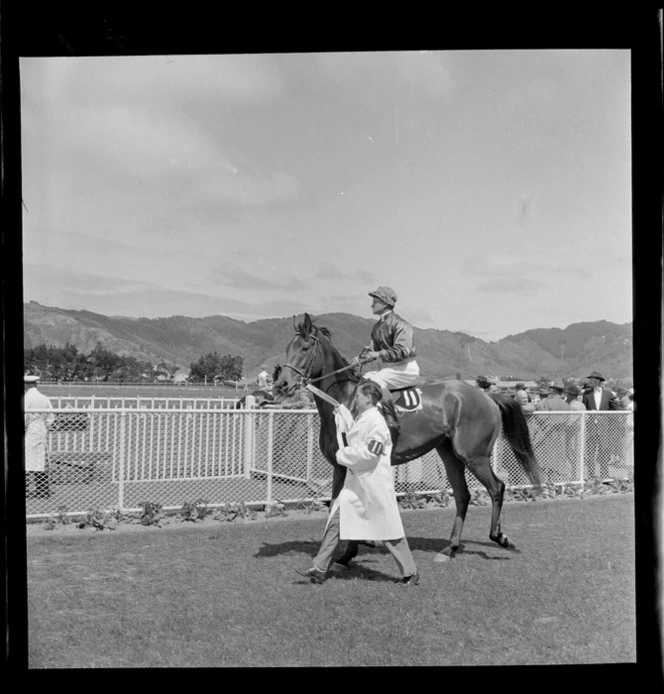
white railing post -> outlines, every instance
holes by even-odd
[[[250,479],[252,470],[255,468],[255,413],[245,415],[239,415],[242,417],[241,421],[244,426],[244,434],[243,438],[244,452],[244,479]],[[247,395],[245,402],[245,409],[254,411],[256,400],[255,396]]]
[[[268,414],[268,424],[267,447],[267,482],[266,499],[269,504],[272,500],[273,468],[273,454],[274,412],[270,411]]]
[[[314,418],[312,414],[307,414],[307,431],[306,462],[306,481],[310,482],[312,477],[313,459],[313,443],[314,445],[313,426]]]
[[[581,424],[579,438],[579,469],[578,480],[582,485],[585,479],[584,472],[585,445],[586,431],[586,413],[581,413]]]
[[[120,418],[119,467],[118,507],[121,512],[124,508],[124,489],[125,467],[126,432],[126,424],[127,412],[123,410],[120,414]]]

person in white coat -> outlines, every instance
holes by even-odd
[[[48,474],[46,467],[47,457],[47,442],[48,430],[55,418],[53,414],[30,412],[30,410],[37,410],[52,409],[50,399],[39,391],[37,387],[40,378],[35,375],[25,375],[24,382],[25,455],[26,491],[30,497],[30,478],[33,478],[35,487],[34,496],[44,498],[50,497]]]
[[[395,493],[392,467],[390,461],[392,448],[391,435],[383,415],[376,406],[382,396],[381,388],[377,383],[370,381],[359,385],[354,404],[359,417],[350,425],[338,416],[337,433],[340,445],[336,456],[337,462],[348,468],[343,488],[332,506],[323,538],[318,552],[309,570],[295,570],[315,583],[323,583],[335,552],[341,540],[372,541],[381,541],[395,559],[402,576],[401,583],[412,585],[419,583],[419,575],[404,532]]]

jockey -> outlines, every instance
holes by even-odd
[[[379,317],[372,330],[370,344],[363,349],[360,355],[352,360],[351,364],[361,364],[380,358],[384,366],[379,370],[366,373],[364,377],[379,384],[383,393],[381,404],[388,424],[397,434],[399,430],[398,417],[389,390],[403,388],[418,383],[420,373],[416,358],[412,325],[393,312],[398,297],[392,288],[382,286],[368,294],[373,298],[372,312]]]

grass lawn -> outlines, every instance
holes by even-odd
[[[435,564],[432,557],[446,546],[453,519],[453,508],[403,511],[404,526],[422,577],[420,586],[406,588],[397,583],[397,567],[386,550],[363,548],[352,570],[319,586],[306,582],[292,568],[309,566],[325,527],[325,513],[238,523],[174,523],[162,528],[136,526],[130,531],[97,531],[68,528],[66,532],[27,533],[29,668],[332,666],[414,666],[621,663],[636,661],[635,579],[633,493],[585,498],[510,503],[503,506],[502,528],[517,545],[517,551],[504,551],[488,540],[490,507],[470,506],[466,522],[463,553],[447,564]]]

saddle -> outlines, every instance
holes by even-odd
[[[422,390],[417,386],[406,386],[408,387],[393,390],[389,389],[396,409],[399,413],[404,413],[413,412],[421,410],[423,406],[422,401]]]

